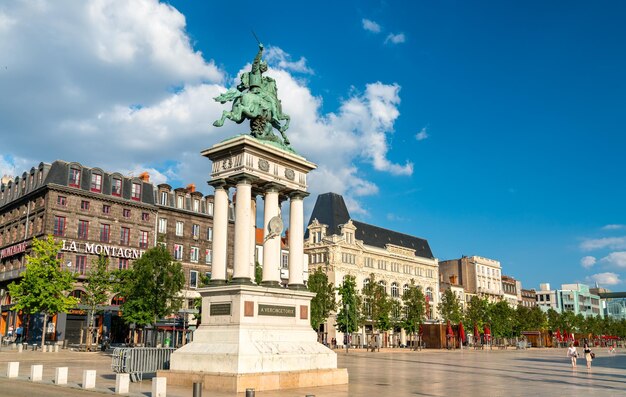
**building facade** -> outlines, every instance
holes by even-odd
[[[106,172],[98,168],[90,168],[77,163],[56,161],[51,164],[42,164],[0,186],[0,287],[6,290],[8,284],[19,279],[26,266],[26,257],[31,251],[32,239],[52,235],[63,245],[59,255],[61,265],[75,274],[78,282],[71,294],[79,298],[84,290],[82,283],[94,260],[101,254],[108,256],[110,269],[128,268],[147,249],[154,244],[154,227],[157,210],[154,201],[154,190],[146,174],[139,177],[126,177],[118,173]],[[54,318],[47,330],[52,339],[78,339],[81,326],[86,319],[84,310],[77,308],[66,314],[60,314]],[[4,301],[0,330],[3,334],[12,325],[16,330],[23,320],[13,312],[10,295],[6,294]],[[122,332],[122,324],[109,321],[108,328],[113,333]],[[116,298],[111,296],[110,312],[116,311]],[[36,333],[37,327],[30,327]]]
[[[108,257],[110,270],[129,268],[145,251],[159,243],[164,244],[176,260],[181,262],[186,280],[182,294],[185,299],[183,307],[176,317],[161,325],[168,329],[194,330],[194,300],[199,297],[197,290],[203,279],[211,274],[212,256],[213,195],[205,196],[192,185],[175,189],[165,183],[154,187],[146,173],[133,177],[63,161],[56,161],[51,164],[42,164],[19,177],[3,179],[0,189],[0,289],[7,290],[7,285],[19,279],[26,266],[25,258],[30,252],[33,237],[42,238],[50,234],[63,245],[59,256],[62,266],[75,273],[77,281],[73,295],[80,298],[84,291],[84,282],[92,264],[100,254]],[[86,324],[85,309],[79,305],[67,314],[60,314],[53,319],[47,338],[76,342],[80,341],[80,331]],[[122,297],[110,296],[109,303],[97,324],[103,332],[109,332],[113,341],[123,341],[128,330],[118,315]],[[0,333],[5,334],[9,327],[17,328],[25,320],[12,311],[11,296],[6,292],[2,302],[2,315],[0,319]],[[233,249],[232,243],[227,246],[227,262],[232,270]],[[233,234],[233,211],[229,212],[228,233]]]
[[[447,280],[454,276],[463,287],[466,293],[470,295],[474,295],[485,298],[492,302],[496,302],[503,299],[501,266],[499,261],[479,256],[463,256],[462,258],[442,261],[439,262],[439,271],[443,280]]]
[[[581,314],[586,317],[593,316],[605,316],[601,307],[601,300],[599,295],[591,293],[589,286],[580,283],[570,284],[563,284],[559,290],[551,290],[548,283],[540,284],[540,289],[536,294],[536,301],[538,306],[545,311],[552,309],[560,313],[567,311],[574,313],[576,315]]]
[[[361,290],[372,274],[377,282],[384,286],[388,295],[393,299],[400,300],[404,290],[408,289],[412,280],[422,288],[429,302],[428,317],[432,320],[437,318],[437,306],[439,302],[439,286],[438,261],[433,255],[426,240],[364,223],[351,218],[342,196],[334,193],[326,193],[318,196],[305,235],[304,250],[308,256],[310,273],[319,267],[327,274],[329,281],[337,287],[342,284],[344,277],[349,275],[355,277],[357,288]],[[335,329],[336,314],[332,313],[322,330],[325,338],[328,343],[334,337],[341,346],[345,336]],[[396,329],[382,334],[383,346],[406,344],[406,336],[403,330]],[[366,344],[374,331],[370,325],[366,325],[363,329],[351,336],[351,343],[356,346]]]

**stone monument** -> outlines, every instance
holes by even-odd
[[[212,163],[210,186],[215,187],[212,279],[210,286],[199,291],[202,296],[201,324],[194,334],[194,341],[172,353],[169,371],[160,371],[158,376],[166,376],[172,385],[190,385],[194,382],[203,382],[205,389],[240,392],[253,387],[256,391],[343,384],[348,382],[347,369],[337,369],[336,353],[317,342],[317,335],[310,325],[310,302],[314,294],[307,291],[304,284],[303,236],[304,232],[303,200],[307,195],[307,173],[317,167],[293,151],[285,134],[289,124],[289,116],[283,114],[275,81],[263,75],[268,65],[262,61],[263,46],[260,44],[250,72],[242,73],[241,84],[214,99],[222,103],[233,100],[232,111],[226,111],[214,125],[221,126],[226,118],[239,123],[250,119],[250,133],[227,139],[202,152]],[[254,266],[256,203],[256,195],[262,195],[264,202],[263,276],[260,285],[254,283]],[[283,226],[280,209],[281,200],[289,200],[289,276],[287,289],[280,285],[280,238]],[[234,267],[231,281],[227,274],[227,234],[229,190],[236,188],[235,203]],[[280,132],[282,139],[274,135],[274,128]]]

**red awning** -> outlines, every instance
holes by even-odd
[[[462,322],[460,322],[459,325],[459,337],[462,343],[465,339],[466,337],[464,328]]]

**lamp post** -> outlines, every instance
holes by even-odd
[[[346,311],[346,327],[345,332],[346,350],[346,354],[348,354],[349,350],[349,310],[350,306],[349,303],[346,303],[345,307]]]

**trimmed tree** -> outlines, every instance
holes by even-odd
[[[447,289],[442,296],[441,301],[438,305],[438,310],[444,321],[450,321],[455,324],[457,324],[461,321],[462,317],[462,310],[460,302],[457,296],[451,289]]]
[[[412,279],[408,290],[403,294],[402,299],[404,304],[405,316],[402,326],[408,334],[414,334],[414,342],[418,340],[417,336],[419,331],[420,326],[423,322],[426,315],[426,300],[422,289],[415,285],[415,281]],[[417,350],[417,344],[414,343],[413,349]]]
[[[39,313],[43,314],[43,322],[41,343],[42,349],[45,344],[45,337],[48,319],[56,313],[65,313],[77,304],[79,300],[67,294],[73,289],[74,279],[70,271],[61,269],[58,257],[62,244],[56,242],[52,236],[48,236],[47,239],[32,238],[32,255],[26,256],[26,268],[19,283],[13,282],[8,286],[12,298],[15,302],[14,310],[23,312],[30,315]]]
[[[381,331],[385,331],[391,328],[392,324],[390,316],[391,310],[391,300],[387,294],[384,286],[375,281],[375,274],[370,274],[369,282],[363,287],[363,310],[364,314],[372,324],[373,328]]]
[[[159,244],[144,253],[141,258],[135,261],[131,269],[117,270],[116,292],[125,299],[121,307],[123,314],[122,318],[126,324],[134,323],[140,326],[155,324],[158,320],[178,311],[182,305],[182,298],[178,295],[185,285],[185,277],[180,263],[174,261],[168,250],[163,245]]]
[[[108,268],[109,264],[108,258],[103,255],[101,255],[92,261],[92,265],[87,275],[87,283],[85,286],[85,291],[80,302],[88,307],[88,325],[87,350],[91,350],[91,346],[93,337],[95,315],[99,310],[99,306],[105,304],[109,297],[109,294],[112,289],[111,273]]]
[[[355,278],[356,277],[348,275],[344,277],[343,282],[337,289],[340,297],[339,311],[337,315],[337,322],[336,326],[337,330],[343,333],[346,337],[357,330],[361,324],[361,315],[360,311],[362,299],[357,290]]]
[[[327,320],[331,312],[336,310],[335,289],[332,283],[328,283],[328,276],[318,267],[313,274],[309,276],[308,283],[308,290],[317,294],[311,301],[311,311],[310,320],[312,328],[317,332],[319,331],[319,327]]]

